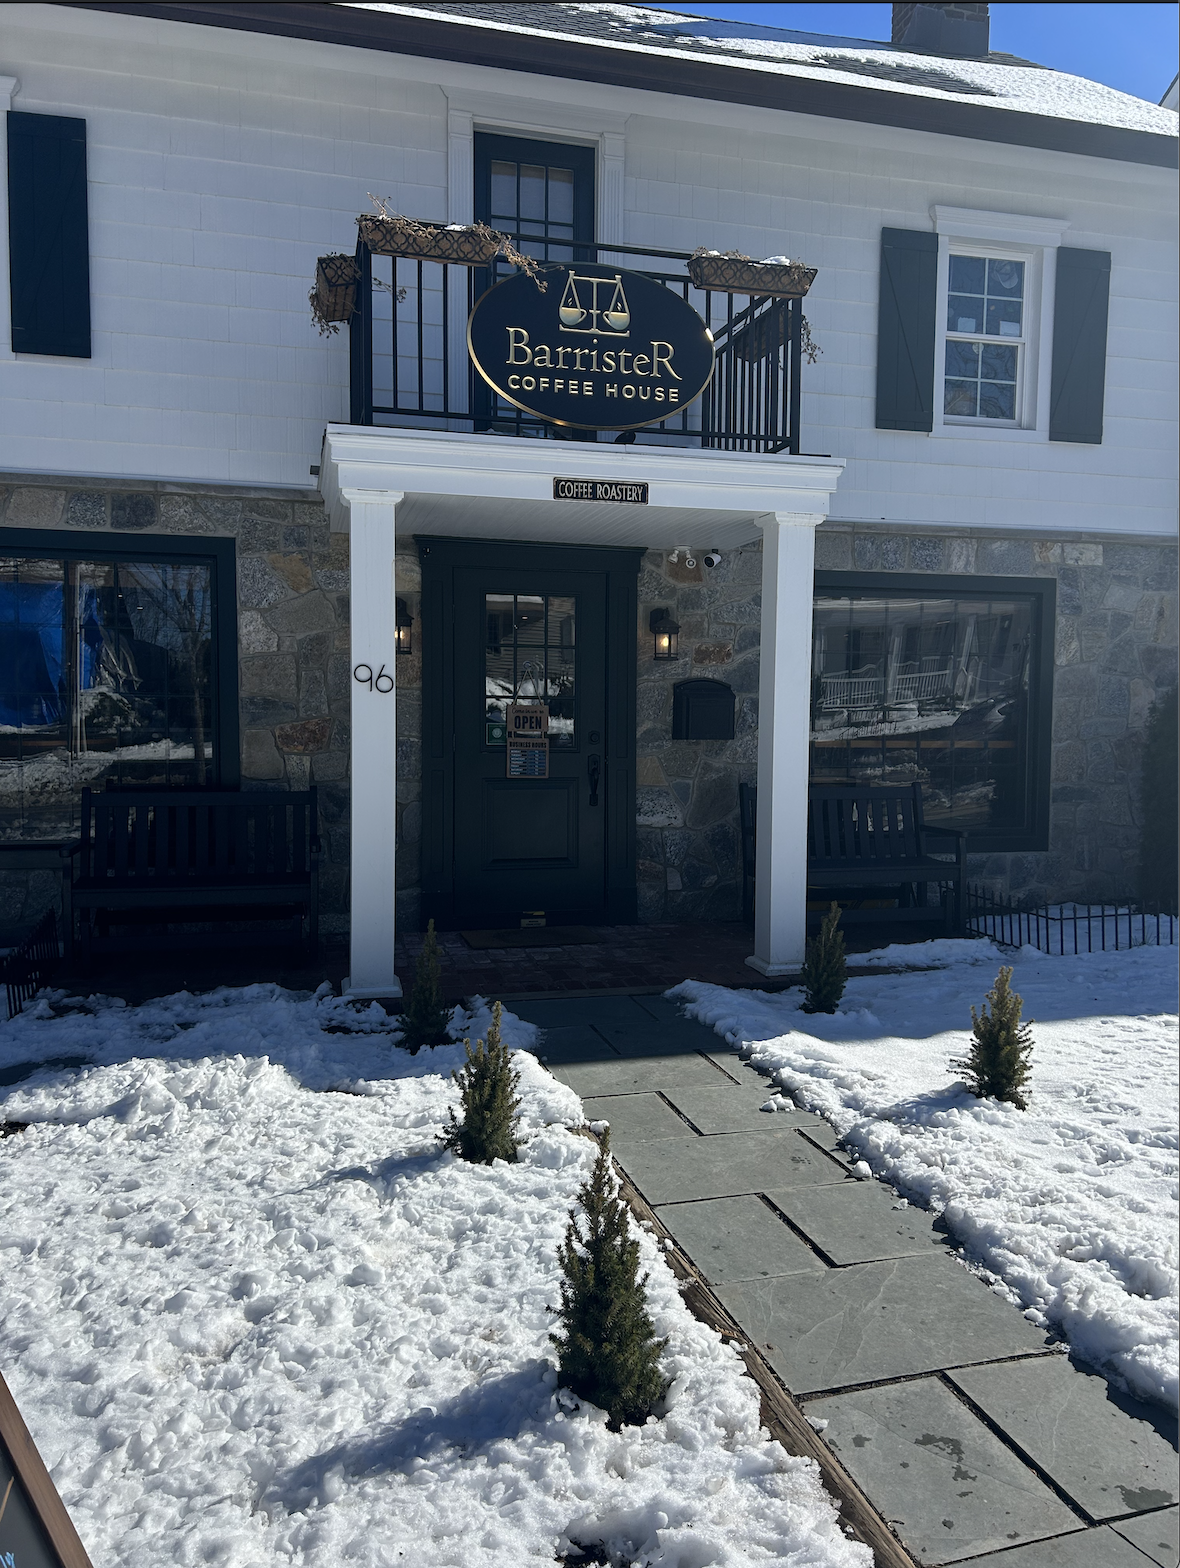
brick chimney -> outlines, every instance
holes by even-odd
[[[892,5],[892,44],[918,52],[961,58],[985,56],[989,50],[989,4],[942,4],[904,3]]]

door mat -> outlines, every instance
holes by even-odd
[[[515,948],[561,947],[580,945],[602,945],[604,936],[584,926],[510,928],[486,930],[465,930],[460,933],[468,946],[476,950]]]

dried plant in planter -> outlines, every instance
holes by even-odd
[[[340,324],[348,322],[356,310],[356,292],[360,274],[355,257],[337,253],[317,258],[315,285],[308,296],[312,317],[323,337],[338,333]]]
[[[688,271],[692,283],[699,288],[784,299],[803,299],[817,275],[817,269],[783,259],[756,261],[739,251],[717,252],[701,247],[694,252],[688,263]],[[803,315],[801,323],[801,351],[808,364],[814,364],[823,351],[813,339],[807,317]],[[767,350],[764,345],[759,353],[745,352],[741,358],[758,357]],[[785,318],[779,328],[780,334],[785,327]]]
[[[357,220],[360,236],[374,254],[401,256],[471,266],[490,266],[499,256],[531,277],[542,292],[546,287],[537,261],[518,250],[509,237],[479,221],[466,225],[445,225],[410,218],[390,210],[388,201],[370,195],[378,213],[361,215]]]

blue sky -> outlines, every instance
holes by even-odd
[[[1015,54],[1049,67],[1095,80],[1149,101],[1158,102],[1176,74],[1180,42],[1180,8],[1170,3],[1128,3],[1034,4],[1000,3],[991,5],[991,48]],[[889,41],[892,5],[861,3],[692,3],[676,5],[670,0],[656,0],[666,8],[704,16],[757,21],[768,26]]]

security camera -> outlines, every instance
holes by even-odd
[[[703,558],[705,566],[711,569],[716,568],[721,562],[722,558],[721,553],[715,550],[710,550],[704,554]]]

